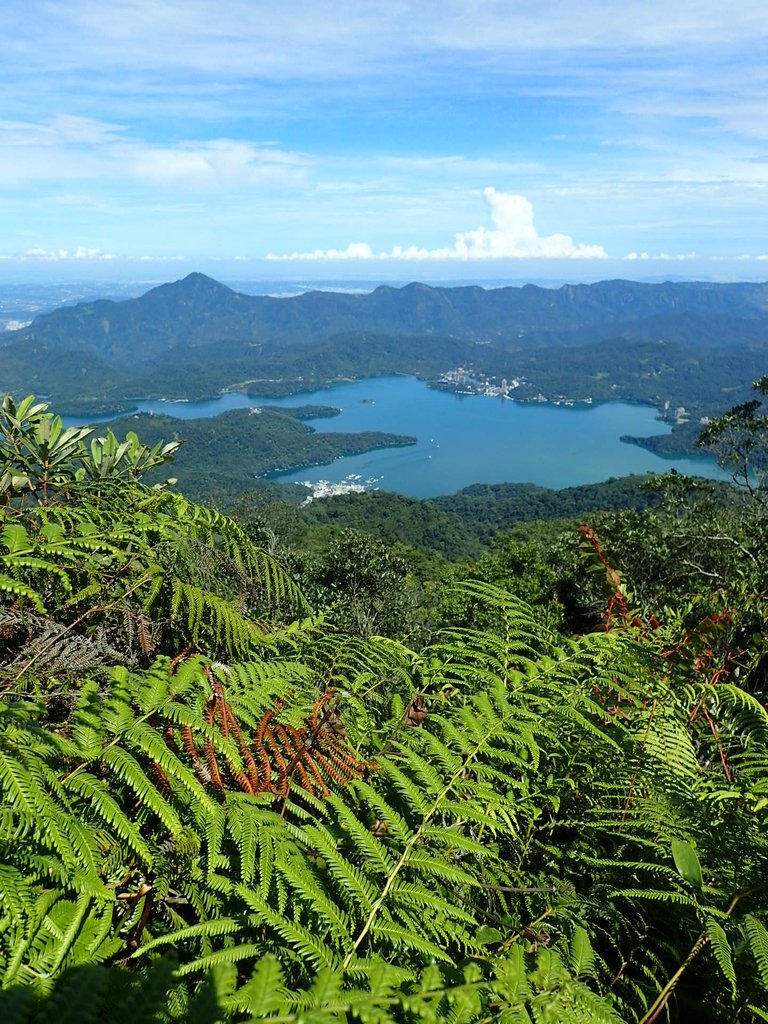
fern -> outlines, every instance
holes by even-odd
[[[401,969],[378,960],[365,961],[353,977],[328,968],[319,970],[305,987],[292,987],[278,961],[268,954],[260,959],[247,980],[239,985],[234,963],[213,962],[204,981],[190,993],[168,960],[159,960],[141,974],[95,966],[68,971],[49,995],[34,994],[29,988],[15,988],[0,994],[0,1012],[15,1024],[37,1024],[55,1013],[57,1019],[88,1024],[101,1020],[106,1012],[115,1024],[137,1020],[152,1024],[168,1024],[181,1019],[206,1024],[240,1019],[277,1021],[281,1024],[336,1024],[353,1019],[365,1024],[393,1024],[400,1022],[435,1024],[477,1024],[490,1018],[506,1021],[557,1020],[567,1024],[584,1021],[617,1023],[620,1019],[607,1002],[596,997],[584,985],[571,978],[561,963],[548,962],[527,972],[524,960],[514,955],[500,961],[487,979],[472,966],[450,981],[435,967],[428,968],[419,978],[409,978]],[[69,1016],[76,1006],[77,1017]]]
[[[13,596],[14,598],[28,601],[42,614],[45,610],[45,606],[42,598],[38,592],[33,588],[25,583],[4,574],[0,572],[0,591]]]
[[[666,638],[630,626],[569,639],[555,634],[517,599],[479,583],[462,590],[487,628],[446,630],[422,653],[379,638],[350,641],[310,616],[277,564],[249,546],[236,524],[166,495],[137,491],[139,510],[129,524],[109,487],[90,499],[91,530],[78,509],[46,507],[10,536],[11,545],[35,541],[33,559],[50,560],[61,572],[32,563],[14,567],[46,597],[47,616],[8,604],[0,624],[38,641],[51,623],[74,642],[59,655],[77,674],[65,712],[45,700],[15,701],[15,688],[0,705],[0,921],[0,966],[6,986],[33,985],[35,997],[16,996],[20,1020],[76,987],[72,967],[125,960],[147,984],[147,997],[114,966],[117,991],[140,1010],[182,1020],[211,1007],[220,1017],[281,1020],[452,1021],[641,1020],[659,998],[684,1000],[703,977],[723,1019],[746,1022],[768,993],[768,952],[762,896],[768,855],[765,710],[734,685],[705,681],[665,655]],[[94,648],[127,631],[133,621],[131,666],[105,672]],[[37,647],[19,682],[35,686],[54,663]],[[139,638],[138,615],[152,622],[159,651],[150,665]],[[178,650],[191,640],[210,649],[208,656]],[[161,956],[176,956],[173,972]]]

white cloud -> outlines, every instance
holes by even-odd
[[[102,252],[99,248],[80,247],[72,251],[65,249],[49,250],[39,247],[28,249],[21,259],[48,262],[71,261],[109,261],[115,258],[112,254]]]
[[[378,63],[388,65],[395,54],[452,53],[518,55],[584,50],[655,49],[661,50],[758,43],[767,36],[764,0],[744,0],[724,11],[722,0],[678,0],[673,8],[663,0],[541,0],[536,6],[522,0],[486,0],[481,4],[469,4],[464,0],[423,0],[382,5],[380,0],[296,0],[290,5],[274,5],[265,18],[263,6],[248,0],[229,0],[215,6],[204,0],[120,0],[69,0],[65,3],[27,0],[16,24],[6,27],[8,56],[19,62],[33,60],[47,68],[115,64],[130,68],[185,67],[199,70],[277,76],[304,74],[326,77]],[[66,38],[68,44],[55,51],[34,45],[40,35],[45,42]]]
[[[333,249],[323,250],[318,249],[308,253],[295,253],[289,256],[279,256],[269,253],[267,259],[271,260],[354,260],[385,259],[391,257],[386,253],[375,253],[369,244],[360,242],[349,244],[344,250]]]
[[[624,260],[633,261],[646,261],[650,260],[663,261],[686,261],[698,259],[697,253],[692,252],[674,255],[664,252],[654,255],[647,252],[636,252],[634,251],[627,254]]]
[[[490,186],[482,192],[488,206],[493,227],[480,226],[474,230],[455,234],[453,247],[431,249],[414,245],[393,247],[390,251],[376,253],[368,243],[360,242],[352,243],[344,249],[327,249],[281,256],[270,253],[266,258],[272,260],[367,260],[374,259],[412,261],[457,259],[464,261],[475,260],[531,258],[564,259],[576,258],[597,259],[607,258],[607,254],[602,245],[577,243],[567,234],[539,235],[534,224],[534,212],[531,203],[522,195],[498,192]]]
[[[435,16],[431,39],[453,49],[512,51],[519,50],[574,50],[583,48],[615,50],[621,47],[637,49],[670,49],[749,41],[766,36],[765,10],[762,0],[745,0],[733,9],[733,16],[725,17],[721,0],[678,0],[672,8],[661,0],[625,0],[620,5],[611,0],[542,0],[537,4],[504,0],[488,0],[479,7],[469,7],[464,0],[442,0],[440,18]]]
[[[0,166],[0,187],[28,186],[32,181],[96,181],[114,182],[128,179],[152,186],[207,188],[271,185],[296,185],[302,183],[313,160],[305,154],[287,151],[270,144],[224,138],[190,140],[164,145],[154,145],[129,133],[127,127],[89,118],[57,116],[35,122],[0,120],[0,146],[3,156]],[[65,194],[58,201],[66,206],[67,199]]]
[[[119,138],[119,133],[125,130],[123,126],[85,117],[60,114],[39,122],[0,120],[0,136],[3,146],[54,146],[87,144],[92,145],[114,140]]]
[[[768,37],[765,0],[743,0],[726,8],[720,0],[625,0],[542,0],[534,5],[523,0],[439,0],[383,4],[378,0],[298,0],[288,5],[270,5],[269,18],[254,0],[229,0],[215,5],[206,0],[66,0],[5,0],[0,56],[10,90],[16,90],[25,110],[32,109],[31,96],[47,110],[61,82],[63,95],[87,97],[90,111],[96,96],[113,113],[119,109],[122,117],[170,116],[228,120],[235,110],[246,119],[279,110],[294,117],[299,105],[309,104],[315,112],[332,91],[336,101],[349,102],[350,81],[359,83],[361,93],[400,94],[404,82],[412,93],[455,87],[457,81],[515,84],[529,95],[590,99],[606,111],[656,109],[660,118],[690,115],[750,135],[764,131],[764,58]]]
[[[455,248],[459,258],[541,257],[552,258],[601,258],[607,255],[601,245],[576,244],[570,236],[562,234],[541,237],[535,229],[533,206],[524,196],[497,192],[492,188],[486,188],[484,192],[494,226],[491,230],[481,226],[473,231],[456,235]]]
[[[278,184],[291,180],[295,183],[303,178],[307,158],[271,147],[260,147],[250,143],[224,139],[207,142],[184,142],[175,147],[132,147],[126,151],[129,173],[140,180],[155,184],[229,185],[234,184],[258,185],[267,183]]]

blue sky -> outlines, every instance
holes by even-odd
[[[0,21],[0,279],[172,279],[196,269],[229,279],[483,279],[645,277],[768,278],[768,3],[764,0],[664,0],[439,0],[333,0],[217,0],[3,0]]]

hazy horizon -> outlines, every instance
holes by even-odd
[[[357,286],[370,290],[380,285],[400,287],[416,282],[437,286],[477,286],[491,288],[529,284],[557,288],[567,284],[586,284],[618,279],[647,283],[662,283],[668,281],[700,281],[712,283],[751,283],[768,282],[768,263],[761,262],[748,268],[743,261],[703,263],[687,268],[643,260],[642,271],[622,261],[606,261],[597,268],[558,264],[547,268],[537,261],[527,274],[518,262],[505,275],[498,266],[488,267],[485,274],[478,274],[482,267],[464,265],[448,268],[432,265],[386,267],[386,274],[372,263],[352,266],[346,264],[334,274],[334,267],[300,268],[287,264],[280,269],[273,264],[246,265],[242,262],[201,260],[175,261],[166,265],[154,263],[150,274],[144,264],[127,261],[92,264],[77,262],[0,264],[0,290],[17,287],[116,286],[150,288],[180,280],[193,273],[202,273],[230,287],[243,284],[342,288]]]

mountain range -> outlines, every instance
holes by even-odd
[[[95,300],[38,315],[26,329],[0,334],[0,391],[47,394],[59,408],[83,412],[126,408],[131,397],[206,397],[226,387],[275,394],[308,390],[337,379],[400,372],[433,378],[461,364],[488,376],[523,377],[529,386],[519,397],[535,397],[536,392],[588,394],[596,400],[619,397],[658,404],[669,401],[709,412],[730,404],[732,395],[747,393],[751,380],[768,370],[768,284],[683,282],[651,284],[617,280],[550,289],[532,285],[486,289],[479,287],[381,286],[366,295],[313,291],[286,298],[247,295],[196,272],[177,282],[162,285],[126,301]]]

